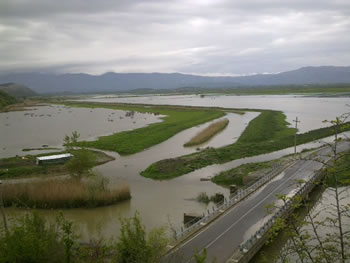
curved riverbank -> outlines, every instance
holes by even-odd
[[[141,175],[148,178],[160,180],[169,179],[183,175],[212,164],[219,164],[238,159],[277,151],[294,145],[294,135],[296,131],[294,128],[287,128],[288,123],[285,120],[286,116],[282,112],[270,111],[263,111],[260,115],[250,122],[248,126],[237,141],[233,144],[216,149],[212,148],[208,148],[200,152],[170,159],[163,159],[152,164],[145,170],[141,172]],[[314,130],[301,134],[297,134],[296,145],[304,144],[316,140],[330,136],[334,133],[333,127],[327,127]],[[350,130],[349,123],[345,123],[339,126],[342,131],[346,131]]]

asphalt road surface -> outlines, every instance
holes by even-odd
[[[229,259],[242,242],[247,240],[262,225],[269,219],[270,215],[267,214],[265,207],[266,205],[279,202],[275,194],[293,194],[297,186],[296,180],[301,179],[306,180],[313,175],[315,171],[321,169],[323,165],[319,162],[311,160],[297,160],[294,164],[263,186],[249,197],[227,211],[223,215],[186,241],[163,260],[166,262],[195,262],[193,258],[194,254],[200,252],[205,248],[207,249],[207,262],[211,262],[215,258],[218,263],[225,262]],[[338,151],[343,151],[349,148],[349,143],[344,143],[338,145]],[[330,148],[326,148],[319,152],[319,156],[327,156],[330,152]]]

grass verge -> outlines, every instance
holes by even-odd
[[[259,171],[260,172],[262,173],[264,171],[269,170],[273,167],[272,166],[275,161],[270,161],[266,162],[252,163],[243,164],[239,166],[226,171],[224,171],[214,176],[211,180],[213,182],[220,185],[227,186],[234,184],[238,186],[243,186],[248,182],[246,181],[251,181],[250,180],[246,178],[251,174]]]
[[[208,141],[218,133],[227,127],[229,120],[225,118],[214,123],[213,123],[203,130],[201,131],[192,138],[191,139],[191,140],[184,144],[185,147],[196,146]]]
[[[92,141],[85,141],[79,142],[77,146],[81,146],[117,152],[122,155],[134,154],[159,143],[165,141],[177,133],[197,125],[207,122],[225,115],[224,111],[216,109],[193,107],[167,106],[137,105],[128,104],[92,103],[63,103],[72,107],[104,108],[120,110],[135,111],[143,113],[152,113],[158,115],[163,115],[162,119],[163,121],[159,123],[154,123],[142,128],[116,133],[112,135],[99,137],[98,140]]]
[[[64,152],[57,152],[55,153],[48,153],[36,155],[16,156],[17,157],[4,158],[0,159],[0,179],[9,179],[21,177],[40,176],[54,176],[68,174],[69,172],[64,164],[36,165],[36,157],[49,155],[60,154]],[[115,159],[113,157],[109,156],[102,152],[94,151],[90,151],[96,158],[96,164],[100,165]],[[74,156],[74,151],[72,151],[72,152]]]
[[[236,143],[216,149],[212,148],[207,148],[203,151],[175,158],[162,160],[152,164],[145,170],[141,173],[144,177],[161,180],[177,177],[212,164],[224,163],[233,160],[268,153],[290,147],[294,145],[294,137],[295,129],[287,127],[286,117],[282,112],[274,111],[264,111],[257,117],[251,121]],[[302,144],[326,137],[334,134],[333,127],[327,127],[314,130],[301,134],[297,134],[297,144]],[[345,123],[343,126],[344,131],[350,129]]]
[[[10,206],[14,205],[18,207],[43,208],[67,208],[90,207],[94,207],[110,205],[122,201],[127,200],[131,198],[129,187],[125,185],[115,189],[109,190],[102,187],[99,181],[94,181],[89,178],[88,181],[76,180],[77,179],[55,180],[47,180],[27,183],[5,184],[1,186],[5,206]]]

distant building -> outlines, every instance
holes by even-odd
[[[60,154],[56,155],[46,156],[37,157],[36,159],[36,163],[37,165],[54,164],[59,164],[64,163],[73,157],[73,155],[69,153],[65,154]]]

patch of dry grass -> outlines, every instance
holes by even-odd
[[[121,186],[116,189],[106,189],[104,184],[98,184],[95,182],[84,181],[75,179],[67,179],[63,180],[46,180],[28,183],[6,184],[1,186],[1,189],[5,206],[9,206],[13,205],[21,207],[42,208],[65,208],[92,207],[103,206],[113,204],[131,198],[129,186],[125,185]]]
[[[203,130],[201,131],[192,138],[190,138],[192,139],[183,145],[186,147],[193,146],[201,144],[207,141],[217,134],[219,132],[223,130],[228,125],[229,121],[229,120],[225,118],[214,123],[213,123]]]

